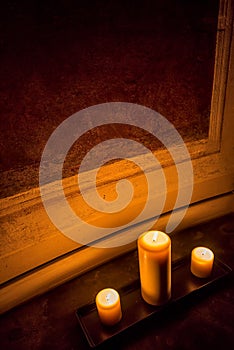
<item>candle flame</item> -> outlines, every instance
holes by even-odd
[[[155,231],[153,235],[153,241],[156,242],[158,237],[158,231]]]
[[[110,302],[110,297],[111,297],[110,293],[108,293],[105,298],[106,298],[106,301],[109,302]]]
[[[207,252],[206,248],[205,250],[204,248],[201,253],[202,256],[205,256]]]

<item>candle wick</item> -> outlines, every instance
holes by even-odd
[[[110,300],[110,294],[107,294],[106,297],[106,301],[109,302]]]
[[[156,242],[158,237],[158,232],[156,232],[158,231],[154,232],[153,239],[154,242]]]

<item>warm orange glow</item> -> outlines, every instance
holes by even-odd
[[[96,304],[99,316],[100,319],[103,324],[108,325],[110,326],[115,324],[121,320],[122,316],[121,306],[120,302],[120,298],[118,293],[115,289],[107,288],[102,290],[97,294],[96,299]]]
[[[169,237],[165,233],[158,231],[148,231],[140,236],[138,240],[138,248],[140,272],[141,286],[141,291],[143,299],[148,303],[154,305],[159,305],[164,303],[170,298],[171,294],[171,241]]]
[[[191,271],[196,277],[205,278],[209,277],[211,273],[213,266],[214,256],[213,252],[209,249],[204,247],[197,247],[192,250],[191,257]]]
[[[82,196],[77,196],[77,201],[73,201],[75,200],[67,194],[67,200],[76,214],[86,222],[87,218],[89,223],[98,227],[111,228],[118,227],[122,225],[125,225],[134,220],[143,210],[147,200],[148,194],[148,186],[146,177],[138,166],[134,163],[130,161],[127,161],[129,168],[129,173],[131,173],[131,167],[134,167],[134,172],[140,174],[140,177],[132,176],[127,179],[132,183],[134,194],[132,200],[124,209],[119,211],[120,212],[112,213],[100,212],[90,207],[83,198]],[[115,164],[110,168],[114,171],[110,172],[109,167],[102,166],[99,170],[97,180],[97,190],[99,194],[104,200],[112,201],[116,199],[116,184],[120,178],[115,178],[118,173],[118,169],[115,170]],[[93,215],[96,220],[91,220]],[[77,181],[77,177],[74,177],[74,181]],[[77,185],[77,192],[79,191],[79,187]]]

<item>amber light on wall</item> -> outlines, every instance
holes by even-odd
[[[3,99],[1,128],[3,157],[1,177],[1,285],[0,308],[4,311],[101,263],[135,247],[134,245],[108,250],[82,247],[61,234],[49,219],[43,207],[38,188],[38,166],[43,148],[48,138],[59,123],[75,112],[96,103],[126,100],[155,108],[175,121],[187,143],[194,167],[194,190],[190,208],[179,229],[225,214],[233,208],[233,161],[232,157],[233,135],[233,46],[232,1],[209,2],[204,11],[200,8],[207,2],[189,2],[180,7],[174,2],[176,13],[162,1],[152,1],[153,5],[161,4],[160,11],[138,8],[138,16],[132,16],[133,23],[126,21],[126,14],[120,12],[126,8],[119,5],[120,17],[113,20],[113,31],[106,30],[108,23],[101,21],[89,31],[88,40],[84,40],[85,25],[93,22],[84,20],[90,15],[95,17],[96,11],[86,13],[83,21],[77,21],[76,15],[80,12],[71,11],[68,24],[63,9],[55,16],[48,4],[40,5],[38,11],[25,10],[25,4],[14,4],[9,16],[3,3],[1,14],[2,24],[1,39],[3,55],[0,88]],[[79,164],[78,155],[83,157],[93,137],[99,142],[104,137],[127,136],[130,131],[112,126],[109,136],[107,130],[93,130],[72,149],[64,168],[64,191],[73,210],[77,212],[80,201],[76,177]],[[146,134],[142,135],[138,129],[134,135],[154,149],[165,171],[168,193],[163,214],[153,229],[164,230],[177,196],[177,185],[176,170],[165,151]],[[110,167],[111,173],[106,176],[107,181],[98,190],[102,197],[111,200],[115,196],[114,185],[108,181],[113,176],[117,180],[115,169]],[[103,220],[85,206],[84,218],[100,225],[112,226],[109,218]],[[124,222],[142,207],[139,196],[123,218],[116,217]],[[137,176],[128,164],[121,163],[121,178]],[[136,3],[126,2],[127,13],[131,15]],[[150,15],[151,20],[144,22],[138,20],[143,12]],[[56,6],[69,6],[70,2],[61,1]],[[108,9],[104,8],[101,15],[108,19]],[[137,186],[135,177],[136,190],[144,191],[144,185]],[[100,182],[106,177],[102,168]],[[110,39],[103,40],[105,35],[110,35]],[[145,192],[141,196],[145,202]]]

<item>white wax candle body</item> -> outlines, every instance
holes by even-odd
[[[122,313],[121,308],[120,299],[119,295],[117,291],[111,288],[107,288],[102,290],[97,294],[96,299],[96,304],[99,316],[100,319],[102,323],[106,325],[111,326],[115,324],[120,321],[122,317]]]
[[[209,249],[205,247],[197,247],[192,250],[191,257],[191,271],[196,277],[205,278],[209,277],[211,273],[213,266],[214,256],[213,252]]]
[[[148,231],[139,237],[138,242],[139,263],[141,287],[141,293],[144,300],[148,303],[154,305],[160,305],[165,303],[171,298],[171,240],[165,233],[158,231]]]

